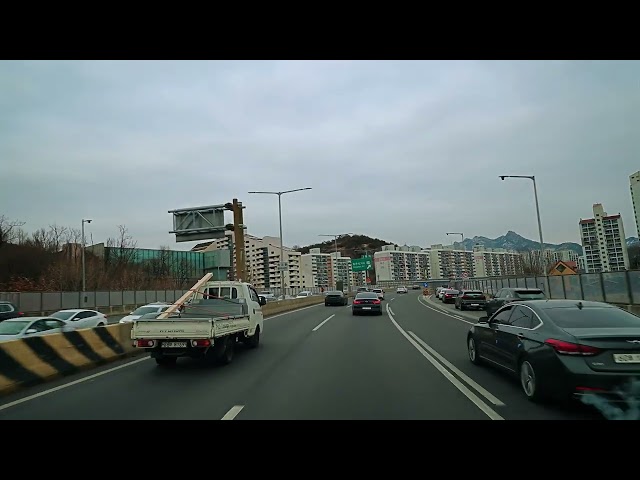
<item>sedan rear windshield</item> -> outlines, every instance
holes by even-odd
[[[366,298],[372,299],[376,299],[379,297],[374,293],[365,292],[361,293],[358,293],[356,297],[358,299],[368,299]]]
[[[337,291],[331,291],[326,294],[329,296],[342,296],[343,294],[343,292]]]
[[[544,294],[541,290],[515,290],[516,295],[517,294],[518,298],[529,300],[538,299],[544,299],[546,298]]]
[[[624,310],[618,308],[596,307],[592,307],[580,309],[576,307],[567,308],[556,308],[546,309],[545,311],[551,318],[556,325],[562,328],[622,328],[633,327],[640,328],[640,317],[634,315]]]

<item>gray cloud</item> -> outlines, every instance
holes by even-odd
[[[30,230],[53,223],[74,225],[87,216],[95,219],[91,227],[95,241],[116,234],[116,224],[126,224],[141,246],[174,245],[168,209],[226,202],[236,197],[243,201],[251,234],[278,235],[277,197],[247,195],[250,190],[281,190],[310,186],[314,190],[283,196],[284,235],[287,245],[316,242],[320,233],[359,232],[399,243],[426,245],[448,241],[446,230],[493,237],[511,230],[536,239],[537,228],[530,181],[498,181],[498,174],[536,174],[546,241],[578,241],[578,218],[590,216],[592,203],[601,201],[610,213],[622,212],[628,236],[635,233],[627,176],[639,168],[640,70],[639,62],[279,61],[165,62],[89,61],[85,62],[0,62],[0,163],[6,183],[0,193],[0,213],[26,221]]]

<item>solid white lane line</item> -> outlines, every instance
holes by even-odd
[[[505,406],[505,404],[500,400],[452,364],[445,358],[436,351],[413,332],[409,331],[407,332],[424,348],[458,376],[493,404],[497,406]]]
[[[244,407],[244,405],[238,405],[234,406],[223,416],[221,420],[232,420],[241,412]]]
[[[320,328],[327,322],[335,316],[335,314],[332,315],[328,317],[328,318],[324,320],[311,331],[316,331]]]
[[[443,315],[445,315],[455,319],[466,323],[472,325],[474,325],[478,322],[472,322],[464,319],[458,316],[450,314],[439,309],[426,304],[418,297],[418,299],[419,303],[425,307]]]
[[[388,305],[387,307],[391,313],[391,314],[395,315],[395,314]]]
[[[3,410],[19,404],[27,402],[32,400],[66,388],[98,377],[136,364],[150,359],[150,357],[146,357],[141,359],[135,360],[127,363],[101,372],[76,380],[50,389],[28,396],[0,406],[0,410]]]
[[[425,350],[410,336],[409,336],[395,320],[390,312],[388,312],[389,317],[396,328],[433,366],[463,394],[470,400],[484,413],[493,420],[504,420],[504,419],[472,391],[445,368],[432,356]]]

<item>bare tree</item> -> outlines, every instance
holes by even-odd
[[[107,240],[106,245],[111,248],[111,252],[115,252],[115,258],[108,258],[107,260],[110,266],[118,269],[135,263],[137,243],[129,233],[127,227],[123,225],[118,225],[119,235],[115,238],[111,237]]]
[[[0,246],[6,243],[14,243],[16,240],[16,235],[19,228],[23,226],[26,223],[24,222],[14,220],[12,221],[8,219],[5,215],[0,215]]]
[[[49,225],[48,237],[49,245],[50,249],[55,252],[59,252],[62,248],[65,243],[67,236],[68,228],[63,226],[59,226],[56,224],[52,224],[54,225]]]

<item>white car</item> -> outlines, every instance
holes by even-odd
[[[108,324],[107,316],[100,312],[92,310],[80,309],[68,309],[64,310],[61,310],[50,315],[51,317],[59,319],[67,323],[71,327],[75,329],[83,329],[88,328],[103,327]]]
[[[305,298],[309,297],[313,295],[312,292],[308,291],[302,291],[295,297],[298,298]]]
[[[118,323],[131,323],[146,314],[154,313],[159,314],[163,312],[171,306],[171,304],[163,303],[153,303],[155,304],[150,304],[140,307],[133,311],[128,315],[122,318]]]
[[[19,318],[8,319],[0,322],[0,342],[11,341],[29,337],[60,333],[74,330],[65,321],[51,317],[23,317]]]
[[[405,287],[398,287],[396,291],[397,294],[406,294],[408,293],[408,289]]]
[[[384,300],[384,293],[383,289],[379,288],[374,288],[372,291],[372,292],[377,294],[379,299],[382,300]]]

